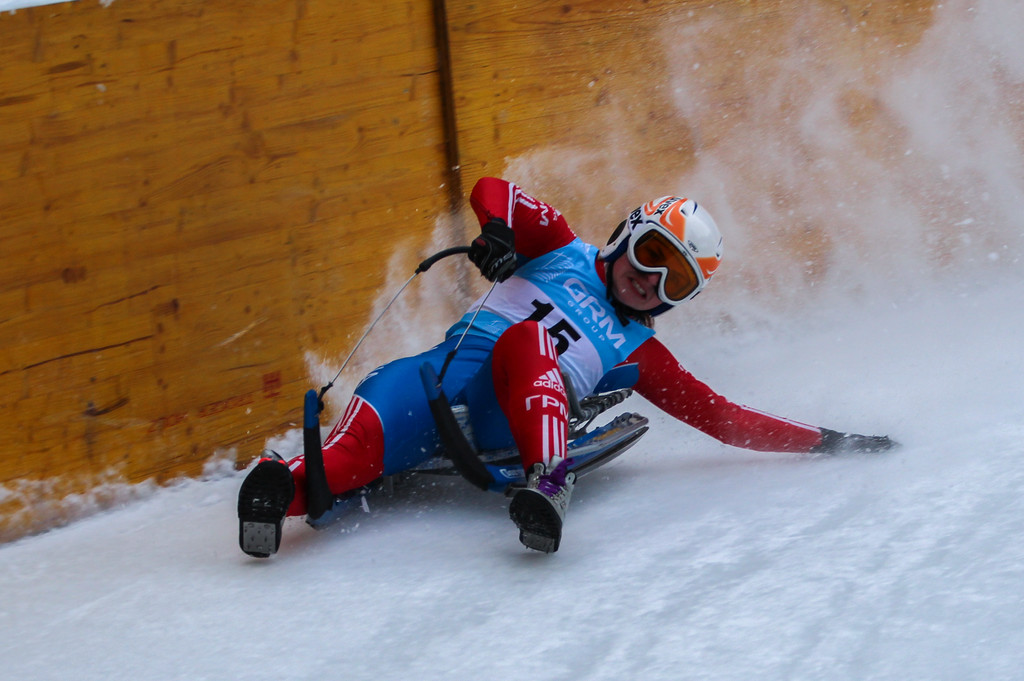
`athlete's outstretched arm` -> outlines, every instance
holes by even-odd
[[[633,352],[628,361],[638,363],[641,377],[635,387],[636,392],[669,414],[726,444],[759,451],[804,452],[880,451],[891,448],[895,443],[885,436],[866,436],[842,433],[801,423],[769,414],[732,402],[714,391],[687,371],[660,341],[652,337]]]

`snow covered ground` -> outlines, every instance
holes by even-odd
[[[1024,285],[1017,283],[899,309],[832,312],[783,338],[721,339],[703,355],[700,374],[752,405],[836,427],[894,434],[905,446],[889,455],[824,458],[750,453],[724,447],[686,428],[656,418],[655,430],[630,453],[579,483],[561,550],[547,557],[521,548],[500,495],[483,493],[458,480],[407,488],[344,523],[319,532],[290,520],[281,553],[261,562],[238,551],[233,503],[241,477],[229,472],[186,483],[52,532],[0,547],[0,654],[10,679],[378,679],[525,678],[540,679],[951,679],[1018,679],[1024,664],[1024,402],[1021,397]],[[630,407],[651,413],[639,397]]]
[[[731,398],[771,412],[832,428],[894,435],[904,446],[893,453],[825,458],[753,453],[726,447],[657,415],[640,397],[626,405],[653,417],[654,429],[635,449],[577,485],[560,551],[547,557],[521,548],[500,495],[481,493],[460,480],[424,481],[339,524],[316,533],[298,520],[289,521],[281,553],[269,560],[250,559],[238,550],[234,505],[241,474],[215,466],[207,478],[157,490],[61,529],[0,547],[0,653],[4,678],[35,681],[419,679],[896,680],[1007,680],[1024,678],[1024,332],[1021,145],[999,123],[1006,111],[1020,111],[1019,4],[953,1],[943,5],[934,27],[881,96],[890,112],[904,111],[915,163],[942,171],[919,179],[926,188],[911,198],[903,192],[914,168],[888,168],[864,157],[817,112],[806,126],[803,149],[837,160],[816,182],[794,187],[796,203],[841,221],[836,240],[860,244],[837,254],[832,276],[777,300],[730,274],[757,256],[756,232],[727,235],[727,267],[690,309],[660,323],[659,334],[692,371]],[[743,188],[742,143],[705,159],[687,183]],[[949,196],[943,217],[964,228],[951,246],[933,238],[950,230],[924,208],[938,196]],[[845,173],[858,178],[853,195],[870,219],[839,202]],[[738,204],[719,222],[745,229]],[[276,440],[281,449],[296,449],[295,433]],[[422,331],[423,345],[437,338],[433,327]],[[768,157],[782,168],[793,159]]]

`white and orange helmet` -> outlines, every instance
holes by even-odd
[[[720,265],[722,254],[722,236],[715,222],[708,212],[691,199],[666,196],[651,201],[633,211],[627,219],[620,224],[600,253],[600,258],[611,264],[625,253],[633,266],[642,272],[659,272],[661,276],[657,292],[663,304],[651,311],[652,315],[660,314],[700,293]]]

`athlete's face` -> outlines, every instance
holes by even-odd
[[[628,257],[622,256],[615,260],[611,268],[612,290],[618,301],[630,308],[640,311],[648,311],[657,307],[662,303],[656,291],[662,274],[658,272],[647,273],[637,270],[629,261]]]

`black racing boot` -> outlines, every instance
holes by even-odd
[[[239,541],[241,549],[251,556],[265,558],[277,552],[280,545],[283,520],[295,494],[295,484],[290,470],[282,458],[271,451],[270,456],[261,460],[246,477],[241,486],[238,499]]]
[[[546,467],[540,463],[535,464],[528,475],[527,486],[517,491],[509,505],[509,514],[519,529],[521,543],[528,548],[546,553],[556,552],[559,548],[565,514],[575,483],[575,473],[568,471],[568,461],[557,458]]]

